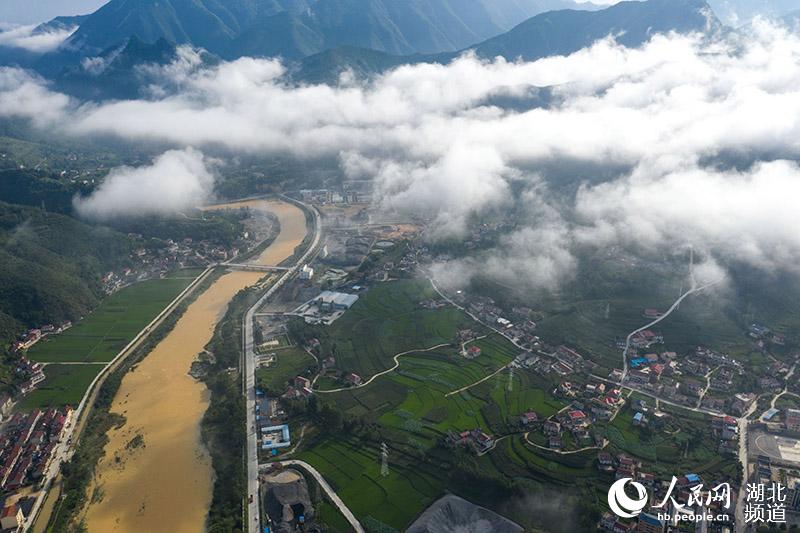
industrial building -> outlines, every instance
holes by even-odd
[[[358,299],[358,295],[344,293],[331,291],[323,291],[314,301],[322,312],[343,311],[351,308]]]

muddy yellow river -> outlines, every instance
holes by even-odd
[[[201,441],[200,422],[208,404],[208,392],[205,386],[188,375],[191,363],[211,339],[216,323],[222,318],[231,299],[239,290],[257,282],[265,274],[256,272],[231,272],[222,276],[192,303],[165,339],[160,342],[146,358],[124,377],[111,410],[124,415],[127,421],[121,428],[110,431],[104,457],[98,465],[85,518],[90,532],[198,532],[203,530],[211,498],[213,474],[208,454]],[[257,200],[228,205],[270,210],[278,217],[281,227],[280,235],[253,263],[275,265],[290,256],[306,235],[305,217],[300,209],[288,203]]]

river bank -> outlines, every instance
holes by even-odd
[[[209,389],[188,374],[191,364],[211,339],[216,325],[223,317],[232,298],[241,290],[256,283],[265,274],[256,272],[231,272],[222,276],[192,303],[167,337],[162,340],[149,355],[125,376],[110,410],[126,418],[123,426],[109,430],[104,456],[98,463],[85,520],[89,531],[147,531],[194,532],[203,530],[210,502],[213,476],[209,455],[202,443],[200,424],[209,403]],[[298,207],[283,202],[256,200],[212,207],[216,209],[243,206],[271,211],[280,221],[280,234],[252,263],[274,266],[291,255],[306,235],[305,215]]]

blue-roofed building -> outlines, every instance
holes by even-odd
[[[644,358],[635,358],[630,361],[630,366],[635,369],[647,364],[648,363],[648,359]]]
[[[636,531],[643,533],[663,533],[665,530],[665,523],[656,516],[648,513],[640,513],[636,530]]]
[[[702,482],[702,481],[699,475],[695,474],[686,474],[685,477],[689,483],[698,483]]]
[[[291,445],[289,426],[285,424],[281,425],[265,427],[261,427],[261,439],[262,443],[261,448],[265,450],[287,447]]]

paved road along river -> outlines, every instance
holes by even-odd
[[[125,425],[109,432],[104,457],[98,465],[95,481],[89,492],[91,502],[86,510],[86,522],[90,532],[202,532],[211,497],[213,473],[208,454],[200,439],[200,422],[208,404],[208,392],[205,386],[188,375],[191,363],[211,338],[216,324],[223,316],[232,297],[240,290],[257,282],[265,274],[258,272],[231,272],[222,276],[192,303],[170,332],[141,363],[125,376],[112,405],[112,411],[126,416]],[[306,235],[305,215],[297,206],[283,202],[253,200],[214,208],[244,206],[271,211],[279,218],[281,232],[270,246],[252,262],[263,265],[276,265],[290,256]]]

